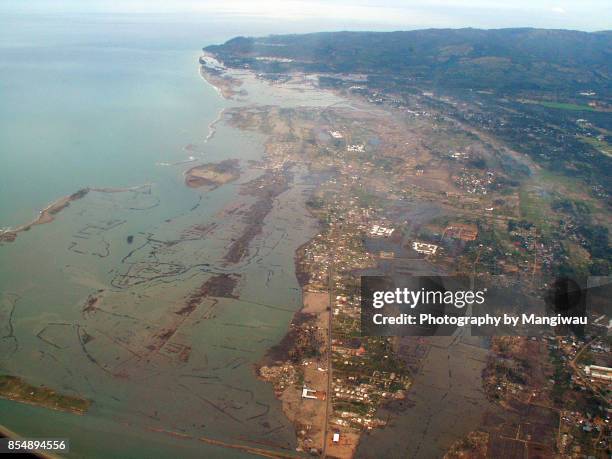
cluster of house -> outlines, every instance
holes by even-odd
[[[495,180],[495,173],[492,171],[488,171],[483,175],[465,170],[455,177],[455,184],[466,191],[467,193],[474,194],[486,195],[488,191],[489,186],[493,184]]]

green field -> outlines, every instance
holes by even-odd
[[[566,110],[577,111],[594,111],[592,112],[602,111],[587,105],[581,105],[569,103],[556,102],[546,101],[540,101],[528,99],[520,99],[519,101],[520,103],[533,104],[540,105],[549,108]]]
[[[547,207],[536,195],[533,191],[526,186],[523,186],[519,192],[519,209],[522,218],[535,224],[541,227],[542,221],[542,210]]]

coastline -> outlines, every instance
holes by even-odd
[[[226,68],[211,54],[204,52],[199,59],[200,68],[199,69],[200,76],[215,89],[215,91],[225,99],[229,100],[240,94],[245,95],[244,91],[239,90],[236,88],[242,85],[242,81],[228,74]],[[207,66],[207,60],[213,60],[212,64],[216,67]]]
[[[218,86],[208,77],[206,72],[204,66],[201,61],[202,57],[207,55],[205,53],[200,57],[198,69],[198,73],[201,79],[213,88],[222,99],[227,100],[231,98],[226,95],[219,86]],[[216,125],[221,122],[226,109],[222,108],[218,113],[216,118],[208,124],[208,133],[203,142],[206,143],[212,139],[216,133]]]
[[[55,215],[59,213],[71,204],[71,202],[78,200],[86,196],[91,190],[90,188],[83,188],[70,195],[59,198],[48,205],[39,212],[39,216],[30,222],[17,227],[17,228],[5,230],[0,233],[0,242],[13,242],[21,232],[28,231],[34,226],[50,223],[55,220]]]
[[[82,199],[91,192],[108,193],[117,193],[135,191],[151,185],[145,184],[137,186],[124,188],[111,188],[85,187],[72,194],[62,197],[54,201],[49,204],[39,212],[39,216],[30,222],[21,225],[15,228],[0,229],[0,246],[2,242],[14,242],[20,233],[27,231],[38,225],[47,224],[53,222],[58,214],[69,206],[71,202]]]
[[[213,138],[216,132],[216,125],[220,122],[222,121],[223,116],[225,112],[225,108],[224,108],[219,111],[219,112],[217,117],[210,124],[209,122],[208,131],[209,129],[208,134],[203,142],[206,143]]]
[[[258,227],[253,226],[249,226],[249,231],[247,235],[244,239],[240,239],[236,245],[235,253],[240,254],[244,252],[243,246],[248,246],[254,238],[261,234],[262,229]],[[58,219],[57,224],[61,224],[65,221],[67,222],[68,220],[72,221],[73,214],[77,211],[89,207],[91,200],[89,201],[85,201],[82,203],[77,204],[77,207],[74,207],[70,212],[66,212],[63,219]],[[291,440],[291,435],[287,434],[283,432],[278,435],[272,429],[277,427],[274,425],[271,427],[265,427],[267,426],[260,427],[260,422],[258,417],[256,422],[254,419],[251,423],[255,425],[257,422],[257,429],[264,430],[264,429],[268,430],[272,432],[269,436],[274,436],[274,438],[278,437],[284,440],[286,436],[287,441]],[[57,200],[46,206],[45,207],[46,210],[55,209],[55,205],[57,204],[58,212],[66,207],[64,204],[67,202],[71,202],[71,196],[66,196]],[[265,389],[265,398],[260,399],[262,402],[271,402],[272,400],[272,396],[271,391],[267,390],[270,387],[266,385]],[[94,191],[107,192],[118,192],[123,190],[117,189],[113,189],[109,188],[105,189],[101,188],[102,189],[90,188],[88,186],[88,192]],[[77,339],[81,341],[85,345],[85,341],[89,342],[90,336],[84,332],[77,335]],[[267,413],[267,411],[261,411],[264,409],[262,408],[271,409],[265,406],[268,404],[264,404],[255,408],[257,409],[253,415],[261,416],[265,416],[260,413],[262,412]],[[214,128],[214,126],[220,126],[215,123],[223,121],[223,112],[218,114],[216,119],[211,122],[210,127]],[[85,423],[89,424],[88,418],[83,420],[70,421],[78,426],[79,423]],[[278,412],[276,403],[273,406],[275,411],[273,412],[277,419],[281,419],[283,416],[279,413],[278,417],[276,414]],[[138,238],[132,247],[127,247],[127,249],[132,249],[130,255],[134,249],[141,242]],[[225,130],[220,131],[220,132],[215,139],[215,143],[217,140],[221,140],[220,137],[225,136]],[[284,318],[283,320],[275,322],[280,324],[281,331],[284,326],[285,326],[287,321]],[[8,416],[12,413],[7,413],[7,421],[11,426],[15,422],[15,426],[14,427],[19,425],[14,421],[12,421]],[[79,319],[79,323],[83,323],[87,324],[88,317],[87,318]],[[37,222],[37,224],[48,223],[54,220],[50,217],[49,221],[45,221]],[[267,209],[269,207],[267,203],[267,198],[265,203],[260,205]],[[254,207],[254,212],[260,213],[260,207]],[[214,134],[214,131],[212,132],[209,131],[208,136],[209,140]],[[290,263],[291,261],[290,256],[290,252],[288,252],[287,256],[284,258],[288,258]],[[179,341],[178,332],[175,336],[175,341]],[[29,239],[25,236],[23,242],[29,242]],[[174,185],[177,187],[181,187],[181,183],[179,182]],[[101,318],[98,322],[102,322],[102,329],[105,324]],[[168,314],[174,314],[169,317],[174,318],[175,312],[174,311]],[[258,391],[261,385],[262,388],[264,384],[258,383]],[[96,447],[95,443],[94,445],[91,445],[93,451]],[[36,235],[40,234],[44,237],[45,233],[36,233]],[[289,423],[283,420],[283,424],[287,424],[289,426]],[[265,196],[262,196],[260,200],[264,201]],[[184,219],[186,223],[190,222],[191,220]],[[271,316],[270,321],[272,321],[274,317],[278,316]],[[155,244],[159,241],[154,241],[150,244]],[[250,247],[254,252],[254,245]],[[169,341],[168,349],[172,345]],[[237,365],[231,369],[233,370],[239,366]],[[287,427],[287,431],[288,433],[291,427]],[[294,306],[299,307],[299,302]],[[253,438],[255,440],[258,438],[254,435]],[[279,192],[283,188],[279,186]],[[267,189],[261,193],[267,193]],[[248,368],[249,375],[250,377],[250,368]],[[138,416],[145,417],[139,413]],[[272,193],[276,191],[272,190],[269,192]],[[191,344],[185,341],[186,345]],[[212,92],[208,94],[212,97]],[[244,222],[240,221],[239,224],[240,225]],[[206,261],[200,259],[199,262]],[[263,347],[267,346],[264,343],[262,346]],[[165,356],[161,356],[160,358],[165,358]],[[137,235],[134,237],[139,238],[139,236]],[[18,435],[16,434],[13,436],[18,437]],[[172,243],[168,242],[168,246]],[[89,314],[89,316],[93,316],[93,314]],[[122,380],[119,384],[123,384]],[[94,319],[91,319],[92,324]],[[179,363],[180,366],[184,363]],[[24,429],[25,431],[30,430],[28,429]],[[54,457],[52,456],[45,456],[48,457]],[[200,136],[202,133],[200,130]],[[89,196],[94,198],[95,196]],[[53,217],[57,219],[57,216]],[[279,314],[285,314],[284,312]],[[221,352],[229,353],[225,351]],[[242,361],[238,361],[239,364]],[[245,390],[244,393],[248,393]],[[53,419],[51,416],[49,419]],[[25,224],[21,226],[26,226]],[[253,256],[257,255],[255,253]],[[186,264],[189,262],[187,260]],[[101,313],[97,315],[102,315]],[[256,380],[252,382],[257,382]],[[245,147],[248,148],[248,145]],[[53,228],[50,229],[53,231]],[[130,244],[131,242],[126,243]],[[250,349],[248,350],[253,352]],[[270,407],[272,404],[270,403]],[[213,431],[213,435],[215,434]],[[235,218],[238,219],[238,217]],[[18,246],[21,247],[21,245]],[[96,343],[93,344],[96,345]],[[148,413],[145,414],[148,415]],[[229,228],[232,229],[234,228]],[[226,356],[221,356],[224,357]],[[201,370],[196,370],[199,371]],[[112,387],[111,390],[112,392]],[[229,388],[228,391],[229,393]],[[240,389],[235,389],[238,390]],[[45,421],[48,422],[50,421]],[[76,268],[75,269],[76,272]]]
[[[207,79],[206,74],[204,70],[203,65],[200,60],[200,63],[198,67],[198,73],[201,79],[203,80],[213,88],[221,98],[226,99],[219,87],[218,87],[210,81]]]
[[[331,400],[331,386],[329,382],[331,342],[330,338],[331,314],[330,293],[325,285],[310,283],[310,276],[303,263],[304,250],[313,243],[313,237],[294,249],[294,274],[300,287],[302,299],[300,308],[293,314],[282,339],[267,350],[254,369],[257,378],[272,385],[276,397],[281,403],[283,412],[294,428],[297,440],[296,451],[313,454],[325,454],[328,450],[336,457],[353,457],[362,436],[357,432],[345,430],[342,445],[334,445],[328,420]],[[201,64],[201,75],[225,100],[232,99],[235,94],[232,84],[235,78],[225,79],[207,72],[205,66]],[[270,164],[284,164],[288,159],[281,148],[278,152],[270,135],[266,144],[267,159]],[[248,130],[253,129],[248,120],[241,120],[235,127]],[[306,388],[314,392],[318,401],[310,400],[314,397],[304,397],[303,392]],[[309,215],[316,218],[310,209],[306,209]],[[318,230],[322,229],[319,223]]]
[[[240,177],[240,172],[239,161],[235,159],[229,159],[214,163],[207,163],[194,166],[183,172],[185,183],[188,187],[193,188],[208,187],[213,189],[236,180]]]
[[[308,285],[302,285],[302,307],[294,313],[287,332],[280,342],[269,349],[256,367],[257,378],[272,384],[276,397],[281,401],[283,413],[294,425],[298,442],[296,451],[320,454],[325,448],[326,405],[329,401],[327,391],[327,378],[329,370],[327,366],[329,299],[328,292],[309,290]],[[314,401],[304,397],[302,390],[306,388],[314,392],[318,400]],[[311,355],[304,361],[308,364],[300,365],[307,355]]]

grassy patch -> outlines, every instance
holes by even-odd
[[[540,101],[529,99],[520,99],[519,102],[523,103],[540,105],[549,108],[566,110],[575,111],[592,111],[594,112],[603,111],[587,105],[581,105],[569,103],[556,102],[546,101]]]
[[[12,400],[62,411],[72,412],[78,414],[84,414],[88,409],[92,401],[82,398],[58,393],[51,389],[43,386],[33,386],[18,377],[6,375],[0,375],[0,397]]]
[[[590,145],[599,151],[603,154],[607,156],[612,157],[612,146],[604,140],[600,140],[595,137],[580,136],[581,141]]]
[[[522,186],[519,192],[519,208],[522,219],[526,220],[533,223],[541,229],[547,222],[547,214],[549,210],[549,206],[545,199],[538,195],[538,192],[526,186]]]
[[[565,246],[566,252],[569,257],[568,265],[573,266],[578,272],[588,273],[588,265],[590,258],[589,252],[574,242],[564,241],[563,245]]]
[[[564,189],[570,192],[578,194],[585,194],[585,181],[575,177],[570,177],[544,168],[539,171],[539,179],[548,184],[553,186],[556,191],[559,191]]]

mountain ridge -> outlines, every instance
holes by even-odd
[[[609,90],[612,79],[612,31],[587,32],[559,29],[513,28],[502,29],[426,29],[410,31],[378,32],[355,32],[351,31],[282,35],[271,35],[263,37],[235,37],[223,44],[209,46],[204,49],[215,54],[229,67],[248,67],[261,73],[279,73],[297,71],[312,73],[349,73],[386,74],[393,78],[417,79],[443,86],[480,89],[568,91],[585,90]]]

